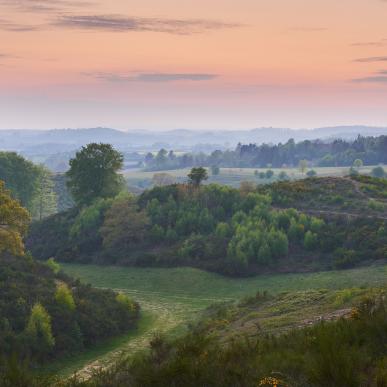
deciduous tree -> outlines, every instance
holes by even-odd
[[[67,173],[68,181],[68,185],[76,202],[80,205],[89,204],[98,198],[106,198],[113,197],[118,194],[122,186],[122,177],[117,173],[123,167],[123,155],[117,151],[109,144],[102,144],[92,143],[82,148],[70,162],[70,168]]]
[[[9,252],[15,255],[23,255],[24,249],[22,238],[26,231],[30,220],[30,217],[27,210],[23,208],[17,200],[11,198],[10,193],[4,186],[4,182],[0,181],[0,254],[4,252]]]

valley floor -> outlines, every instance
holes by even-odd
[[[387,282],[387,266],[374,266],[350,270],[302,274],[268,275],[242,279],[233,279],[191,268],[153,269],[67,264],[62,266],[65,272],[97,287],[124,291],[140,303],[142,310],[142,319],[136,332],[110,341],[78,356],[52,364],[48,371],[58,372],[62,377],[68,377],[75,373],[87,379],[94,370],[106,367],[122,356],[128,356],[146,348],[149,341],[156,333],[175,335],[183,332],[187,323],[195,321],[207,307],[213,304],[236,301],[249,296],[254,296],[257,291],[266,291],[273,295],[291,292],[287,297],[292,301],[286,305],[294,316],[298,314],[296,308],[306,312],[299,316],[300,321],[313,320],[321,313],[332,313],[336,310],[344,310],[359,293],[359,289],[374,288],[385,286]],[[330,292],[320,308],[308,305],[311,301],[306,291],[325,289]],[[284,311],[284,318],[288,311],[283,306],[283,296],[281,307]],[[278,313],[278,308],[273,308],[273,316]],[[349,292],[341,292],[345,289],[357,289]],[[275,323],[275,319],[269,322]],[[292,325],[296,322],[292,319]]]

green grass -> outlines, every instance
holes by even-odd
[[[354,287],[366,287],[383,285],[387,280],[387,266],[373,266],[342,271],[335,271],[300,274],[281,274],[265,275],[249,278],[230,278],[192,268],[141,268],[85,265],[73,264],[67,264],[62,267],[69,274],[95,286],[109,288],[125,290],[138,300],[155,300],[159,298],[166,299],[176,303],[186,303],[201,306],[205,306],[219,300],[232,300],[239,299],[244,296],[253,294],[258,290],[276,293],[287,291],[297,291],[313,289],[342,289]]]
[[[260,179],[255,175],[255,171],[261,172],[265,172],[269,169],[273,170],[276,176],[281,172],[285,172],[292,180],[301,179],[306,177],[306,175],[301,173],[298,168],[221,168],[219,176],[211,176],[210,171],[207,183],[216,183],[238,187],[241,181],[251,181],[260,184],[270,183],[277,180],[276,177],[269,179]],[[147,172],[140,170],[126,171],[124,175],[129,185],[147,187],[151,185],[153,175],[157,172]],[[326,177],[330,176],[335,177],[340,177],[348,175],[349,171],[349,167],[315,167],[314,169],[317,173],[317,177]],[[176,178],[177,182],[182,182],[187,176],[190,170],[190,168],[183,169],[164,171],[159,172],[165,172]],[[360,174],[370,174],[374,166],[367,166],[360,169]]]
[[[88,377],[94,368],[107,366],[120,357],[130,355],[145,348],[153,335],[158,332],[170,335],[180,334],[188,322],[196,320],[204,309],[214,303],[237,300],[250,295],[254,295],[257,291],[267,291],[272,294],[278,294],[282,292],[298,292],[316,289],[342,290],[347,288],[376,287],[385,285],[387,281],[387,266],[375,266],[344,271],[338,271],[302,274],[288,274],[264,275],[252,278],[238,279],[229,278],[192,268],[137,268],[72,264],[64,264],[63,269],[68,274],[100,288],[110,288],[122,291],[130,295],[141,304],[142,317],[138,330],[127,335],[105,342],[80,355],[53,363],[46,371],[51,371],[65,377],[81,369],[81,376]]]
[[[67,377],[75,373],[86,365],[104,356],[109,353],[111,353],[127,344],[137,337],[141,336],[151,329],[155,322],[156,318],[154,314],[143,312],[142,317],[135,331],[104,341],[96,345],[92,348],[79,354],[68,357],[55,361],[44,367],[44,374],[54,374],[60,377]]]

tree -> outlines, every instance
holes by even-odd
[[[104,222],[100,230],[103,240],[104,247],[111,249],[117,248],[121,250],[127,251],[136,244],[142,242],[145,236],[147,226],[149,222],[144,210],[139,211],[135,198],[128,193],[117,198],[106,212]]]
[[[306,250],[313,250],[317,247],[318,243],[318,239],[316,234],[312,233],[311,231],[307,231],[305,234],[304,241],[304,246]]]
[[[15,255],[22,255],[24,252],[24,247],[22,238],[26,231],[30,220],[30,217],[26,209],[23,208],[18,201],[11,198],[10,192],[4,188],[4,182],[0,181],[0,254],[4,252],[9,252]]]
[[[135,302],[127,295],[123,293],[118,293],[116,297],[116,301],[126,309],[127,309],[132,312],[135,312],[137,308]]]
[[[363,167],[364,164],[362,160],[360,159],[356,159],[355,161],[354,159],[353,166],[354,168],[359,169],[362,167]]]
[[[21,205],[31,211],[33,210],[33,202],[37,192],[37,180],[39,176],[39,169],[31,162],[14,152],[0,152],[0,180],[4,181],[7,189],[11,191],[13,197],[21,202]]]
[[[37,178],[37,185],[36,194],[33,205],[33,217],[40,220],[57,212],[57,197],[54,188],[55,184],[52,178],[51,172],[44,167],[42,165],[39,169],[39,174]]]
[[[167,150],[163,149],[160,149],[160,150],[156,156],[155,159],[156,162],[158,167],[162,167],[163,165],[167,163],[168,159],[168,154]]]
[[[66,309],[70,311],[74,311],[76,307],[72,293],[66,283],[60,283],[57,287],[57,289],[55,295],[55,299],[57,303]]]
[[[309,177],[314,177],[318,174],[317,173],[315,170],[312,169],[310,170],[305,174]]]
[[[248,194],[253,192],[255,191],[257,186],[253,182],[249,181],[241,181],[240,186],[240,192],[243,197],[247,196]]]
[[[382,178],[386,175],[385,170],[380,166],[373,168],[371,173],[373,177]]]
[[[55,340],[52,333],[51,320],[50,316],[46,310],[40,303],[36,303],[32,308],[30,318],[29,318],[25,332],[33,352],[35,356],[41,359],[47,356],[50,351],[55,345]]]
[[[54,258],[50,258],[46,261],[46,265],[51,269],[54,274],[58,274],[60,272],[61,268],[60,264],[57,262],[56,262]]]
[[[195,167],[197,168],[192,168],[189,174],[188,173],[189,183],[191,184],[195,186],[195,187],[199,187],[200,185],[203,181],[208,179],[208,174],[206,169],[202,167]]]
[[[106,198],[113,197],[118,194],[122,186],[122,177],[117,173],[123,167],[123,155],[117,151],[109,144],[100,144],[92,143],[82,148],[70,162],[70,168],[67,173],[68,181],[68,186],[72,193],[74,198],[78,205],[86,205],[91,204],[96,198]]]
[[[303,175],[308,167],[308,161],[306,160],[300,160],[299,163],[299,170],[300,170]]]
[[[267,179],[271,179],[274,175],[274,172],[271,170],[267,170],[265,174],[265,176]]]
[[[215,165],[214,165],[212,166],[211,167],[211,172],[213,176],[216,176],[220,174],[220,170],[219,166]]]

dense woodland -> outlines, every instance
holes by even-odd
[[[111,291],[94,289],[70,278],[61,273],[58,267],[50,261],[51,265],[36,262],[30,257],[18,257],[2,254],[0,261],[0,356],[10,356],[17,353],[20,358],[29,359],[30,362],[40,364],[52,359],[79,352],[103,339],[126,332],[135,327],[139,311],[138,305],[123,295],[118,295]]]
[[[139,305],[125,295],[106,290],[98,290],[67,277],[60,271],[60,265],[51,259],[44,263],[36,262],[30,254],[25,252],[23,238],[27,233],[30,220],[30,213],[22,206],[21,201],[27,203],[30,192],[26,191],[24,196],[19,196],[20,201],[12,197],[13,193],[5,188],[4,182],[0,180],[0,356],[0,385],[5,385],[1,379],[3,358],[27,361],[32,365],[40,365],[50,360],[84,350],[102,340],[134,328],[139,315]],[[21,171],[25,171],[25,161],[12,154],[11,158],[22,164]],[[19,181],[15,178],[8,185],[17,187]],[[25,176],[28,189],[34,186],[28,186],[28,176]]]
[[[249,275],[270,271],[297,271],[351,267],[355,265],[387,258],[387,208],[383,201],[373,199],[379,194],[385,196],[385,179],[355,177],[349,178],[312,178],[295,182],[282,182],[257,188],[250,184],[245,184],[239,189],[216,185],[179,184],[151,189],[136,197],[123,192],[114,198],[101,198],[81,209],[75,208],[33,224],[27,240],[27,245],[34,255],[43,259],[54,258],[68,262],[80,262],[113,263],[142,266],[193,266],[232,275]],[[359,194],[353,189],[359,186]]]
[[[359,137],[353,141],[347,141],[339,139],[330,142],[318,140],[313,141],[307,140],[297,143],[291,139],[284,144],[280,143],[276,145],[268,144],[257,145],[253,144],[239,144],[235,150],[217,150],[208,155],[202,153],[177,155],[173,152],[162,149],[155,155],[149,152],[143,161],[147,170],[163,170],[184,168],[196,166],[239,167],[261,168],[272,167],[278,168],[298,166],[301,160],[306,160],[310,166],[330,167],[337,166],[352,166],[356,160],[361,160],[366,165],[387,164],[387,136],[371,137]]]

